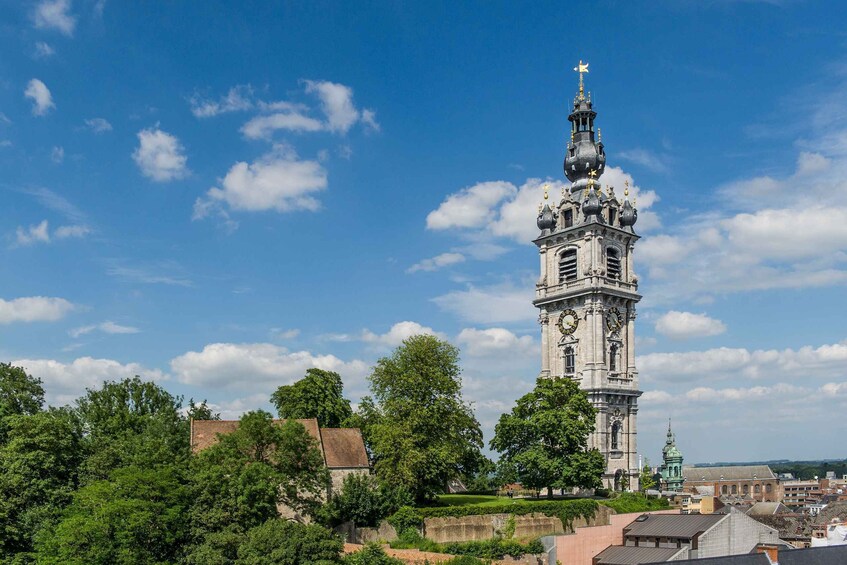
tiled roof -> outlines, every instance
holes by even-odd
[[[746,554],[725,556],[709,558],[695,559],[689,559],[673,561],[674,565],[690,564],[703,565],[771,565],[771,562],[764,553],[757,553],[755,554]],[[780,564],[782,563],[781,559],[783,554],[780,551]],[[653,563],[644,565],[654,565]]]
[[[610,546],[594,557],[598,565],[636,565],[644,563],[661,562],[666,562],[677,554],[686,549],[673,548],[637,547],[629,546]]]
[[[296,419],[317,442],[320,451],[328,468],[368,468],[369,464],[360,430],[355,428],[342,429],[338,428],[326,428],[320,429],[316,419]],[[190,444],[193,452],[197,453],[217,443],[219,434],[226,434],[234,432],[239,426],[239,420],[192,420]],[[286,420],[275,419],[273,423],[280,424]]]
[[[726,518],[726,515],[708,514],[704,515],[696,514],[665,515],[647,514],[641,516],[624,528],[624,537],[632,536],[641,537],[663,537],[691,539],[698,533],[705,531],[721,520]]]
[[[789,512],[788,508],[779,502],[757,502],[751,506],[747,512],[747,514],[751,516],[770,515]]]
[[[847,546],[831,546],[827,547],[812,548],[790,551],[779,551],[779,565],[844,565],[847,561]]]
[[[360,430],[356,428],[322,428],[320,431],[324,449],[326,463],[329,468],[369,468],[369,462]]]
[[[696,467],[685,466],[682,470],[685,480],[691,482],[710,481],[753,480],[754,475],[758,480],[776,479],[768,465],[751,465],[749,466]]]

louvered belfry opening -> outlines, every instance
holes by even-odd
[[[577,253],[575,249],[568,249],[562,255],[559,264],[559,278],[561,282],[577,280]]]

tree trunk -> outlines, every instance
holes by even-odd
[[[548,499],[552,499],[553,497],[553,491],[552,487],[547,486],[547,497]]]

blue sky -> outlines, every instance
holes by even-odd
[[[634,183],[640,214],[636,266],[643,295],[637,325],[641,397],[639,451],[656,462],[668,417],[673,416],[679,445],[689,461],[837,457],[835,415],[847,408],[847,176],[847,18],[837,2],[778,1],[515,3],[298,3],[122,3],[100,0],[1,1],[0,31],[0,358],[19,363],[44,380],[52,403],[69,402],[91,385],[137,373],[157,380],[174,393],[211,400],[226,417],[266,405],[270,392],[316,366],[339,371],[353,400],[365,393],[369,367],[407,336],[425,330],[449,339],[462,349],[466,398],[474,402],[488,439],[498,416],[531,387],[540,365],[539,330],[531,300],[538,267],[535,216],[543,182],[561,183],[567,112],[577,84],[572,66],[584,59],[609,161],[603,184]]]

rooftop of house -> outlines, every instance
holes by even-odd
[[[687,482],[704,482],[723,481],[746,480],[770,480],[776,478],[769,466],[765,465],[750,465],[748,466],[695,467],[687,466],[683,467],[682,472]]]
[[[844,565],[847,561],[847,546],[834,546],[830,547],[799,549],[780,549],[778,555],[778,565]],[[771,565],[771,562],[764,553],[746,554],[711,558],[674,561],[675,564],[718,565]],[[658,561],[654,563],[660,563],[665,561]]]
[[[328,469],[355,468],[369,468],[369,462],[360,430],[356,428],[320,428],[316,419],[296,419],[316,441]],[[197,453],[217,443],[219,435],[235,432],[239,425],[239,420],[191,420],[191,448],[193,452]],[[277,419],[275,423],[279,424],[285,421]]]
[[[669,515],[643,514],[624,529],[624,537],[657,537],[690,539],[698,534],[707,530],[726,516],[717,514],[689,514]]]
[[[596,565],[634,565],[651,562],[666,562],[678,554],[684,552],[686,549],[674,548],[638,547],[626,546],[610,546],[594,557]]]

